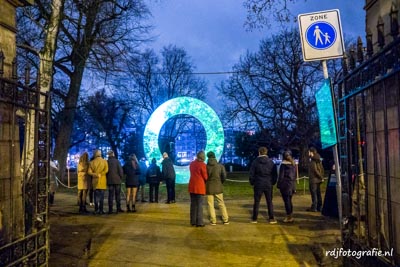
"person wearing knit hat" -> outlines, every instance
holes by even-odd
[[[207,154],[207,158],[214,158],[215,160],[216,157],[214,152],[213,151],[209,151]]]
[[[222,216],[222,220],[224,225],[229,224],[229,219],[227,210],[224,202],[223,195],[223,184],[226,179],[226,171],[224,166],[218,163],[214,152],[211,151],[207,153],[208,162],[207,163],[207,168],[208,178],[206,184],[206,191],[208,207],[208,212],[211,225],[216,225],[216,215],[214,205],[214,200],[216,201]]]
[[[188,189],[189,189],[191,203],[190,204],[190,222],[192,226],[202,227],[204,226],[203,217],[203,196],[206,192],[205,184],[208,178],[206,164],[204,163],[205,155],[204,151],[198,152],[195,160],[191,162],[189,167],[190,171],[190,177]]]

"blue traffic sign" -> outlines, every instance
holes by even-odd
[[[322,50],[326,49],[332,46],[335,42],[337,38],[337,34],[335,29],[330,23],[322,21],[321,21],[314,23],[309,26],[306,31],[306,40],[309,45],[315,49]]]
[[[345,51],[344,46],[339,10],[335,9],[336,10],[329,10],[303,14],[299,14],[298,17],[303,57],[303,61],[308,61],[323,60],[343,57]]]

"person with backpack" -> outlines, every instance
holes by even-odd
[[[162,176],[160,168],[156,163],[156,159],[154,158],[153,158],[150,165],[147,170],[146,175],[146,181],[149,185],[149,199],[150,203],[158,203],[158,197],[159,187]]]
[[[296,184],[296,167],[290,151],[285,151],[283,154],[283,159],[281,164],[279,168],[279,176],[277,184],[277,188],[279,188],[281,193],[282,198],[284,202],[287,217],[282,221],[285,223],[291,223],[295,221],[292,216],[293,210],[292,197],[296,187],[295,182]]]
[[[321,211],[322,207],[322,200],[321,191],[320,187],[323,180],[323,168],[320,155],[318,153],[315,147],[309,147],[309,155],[310,159],[309,166],[309,188],[311,195],[312,204],[310,208],[307,209],[307,211],[314,212]]]

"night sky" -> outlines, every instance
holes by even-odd
[[[244,24],[246,16],[246,11],[241,0],[170,0],[166,1],[154,1],[149,5],[153,16],[151,22],[155,27],[153,34],[157,36],[156,41],[150,45],[158,53],[163,46],[171,44],[184,48],[193,61],[197,72],[222,72],[231,71],[232,67],[247,50],[253,52],[257,51],[261,40],[276,32],[276,28],[270,29],[264,28],[260,30],[246,31]],[[365,1],[333,0],[308,0],[308,2],[300,1],[291,7],[293,15],[333,9],[339,9],[344,36],[361,36],[364,40],[365,14],[363,8]],[[215,84],[227,78],[229,75],[203,75],[209,83],[209,90],[213,89]],[[209,104],[213,107],[217,106],[210,99]],[[293,27],[298,27],[297,23],[293,23]]]

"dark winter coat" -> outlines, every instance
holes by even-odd
[[[162,176],[164,180],[170,179],[175,180],[176,176],[175,171],[174,169],[172,160],[168,157],[166,158],[164,158],[164,159],[161,164],[162,164]]]
[[[295,190],[296,174],[296,170],[295,165],[288,161],[284,160],[280,165],[278,183],[277,181],[277,186],[280,190],[282,193],[289,194],[293,193]]]
[[[140,175],[139,182],[141,186],[144,185],[145,185],[146,181],[147,167],[146,162],[142,160],[140,160],[139,163],[140,170],[141,174]]]
[[[207,195],[211,195],[223,193],[223,184],[226,179],[226,171],[224,166],[218,163],[216,159],[214,158],[209,158],[207,164],[207,168],[208,178],[206,184],[206,193]]]
[[[146,174],[146,182],[150,184],[156,184],[160,183],[162,176],[160,168],[157,164],[153,163],[148,167]]]
[[[109,157],[108,161],[107,159],[108,165],[108,173],[106,174],[107,180],[107,185],[121,184],[123,176],[123,170],[120,163],[118,159],[114,157]]]
[[[123,170],[126,177],[126,179],[125,183],[127,187],[138,187],[139,185],[140,172],[140,168],[138,164],[134,165],[132,161],[128,161],[123,167]]]
[[[321,162],[321,158],[319,154],[318,153],[314,153],[314,154],[311,158],[310,156],[309,171],[309,182],[312,183],[320,183],[322,182],[322,178],[319,177],[317,173],[317,163]]]
[[[273,161],[269,157],[265,155],[261,155],[256,158],[253,162],[250,169],[250,175],[249,180],[251,185],[258,189],[263,189],[272,188],[272,186],[276,184],[277,178],[277,168]]]

